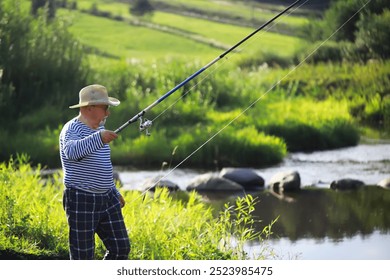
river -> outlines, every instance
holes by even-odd
[[[281,171],[294,170],[300,173],[302,188],[301,192],[290,195],[291,200],[284,201],[279,199],[267,192],[259,192],[251,194],[259,198],[259,202],[256,206],[255,215],[264,222],[258,225],[260,229],[269,222],[279,216],[278,222],[274,225],[272,238],[267,243],[273,250],[277,259],[300,259],[304,260],[337,259],[385,259],[390,260],[390,190],[385,190],[381,188],[370,187],[357,191],[338,192],[328,189],[331,181],[344,178],[351,178],[361,180],[367,185],[375,185],[382,179],[390,177],[390,143],[382,144],[363,144],[353,147],[334,150],[309,153],[294,153],[288,156],[281,164],[268,168],[255,170],[267,183],[274,174]],[[172,171],[164,170],[119,170],[119,175],[125,189],[141,189],[145,180],[159,175],[177,184],[183,190],[198,175],[205,173],[205,171],[186,169],[176,169]],[[220,207],[227,201],[234,202],[234,196],[221,196],[210,200],[214,207]],[[248,244],[247,250],[250,255],[255,254],[260,250],[260,244]]]

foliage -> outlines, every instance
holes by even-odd
[[[42,8],[46,8],[47,10],[47,17],[48,19],[52,19],[55,17],[56,9],[56,1],[54,0],[31,0],[31,11],[32,15],[37,16],[38,16],[39,12],[37,11]]]
[[[311,24],[303,27],[304,31],[305,37],[314,41],[331,39],[338,42],[345,41],[358,44],[356,49],[359,53],[359,60],[366,61],[370,58],[387,58],[389,53],[386,49],[388,39],[387,30],[389,26],[388,13],[387,11],[390,7],[389,1],[383,0],[362,2],[358,0],[339,0],[332,2],[330,8],[325,12],[323,20],[319,21],[313,20]],[[324,60],[332,60],[331,53]],[[345,45],[340,45],[340,47],[351,47],[347,44]],[[345,59],[354,58],[351,56],[346,56]]]
[[[255,69],[256,69],[263,66],[275,68],[280,67],[285,68],[291,66],[293,63],[291,57],[279,54],[272,51],[266,51],[262,50],[253,55],[244,57],[237,62],[237,65],[242,68]]]
[[[0,130],[1,135],[0,142],[2,149],[0,153],[0,158],[5,159],[11,156],[15,156],[20,153],[28,154],[31,163],[37,165],[41,163],[47,167],[60,167],[59,148],[58,138],[59,139],[60,128],[53,129],[47,128],[30,132],[21,130],[16,132],[11,132],[4,129]],[[12,138],[12,141],[8,140]]]
[[[252,213],[257,201],[250,196],[237,199],[235,204],[226,206],[220,213],[214,216],[211,208],[201,201],[196,193],[190,193],[186,199],[176,199],[165,190],[160,189],[153,194],[142,194],[136,191],[122,192],[127,203],[123,211],[125,222],[128,228],[132,246],[130,258],[146,260],[157,259],[175,260],[186,259],[245,259],[249,258],[244,249],[244,243],[251,241],[263,242],[270,236],[273,222],[260,231],[254,230],[254,225],[259,226]],[[0,202],[2,206],[0,210],[0,255],[5,258],[12,256],[16,258],[33,259],[68,259],[68,229],[65,214],[62,207],[62,185],[60,173],[48,178],[42,177],[42,170],[39,166],[33,169],[25,156],[19,156],[6,163],[0,163]],[[101,240],[97,239],[96,258],[103,258],[104,250]],[[270,256],[272,251],[268,248],[264,248],[255,258],[266,258]]]
[[[356,41],[357,45],[367,48],[371,57],[375,58],[386,59],[390,58],[390,48],[388,43],[390,40],[390,36],[388,30],[390,26],[390,9],[386,9],[383,13],[379,15],[363,16],[357,24],[358,31],[356,34]]]
[[[148,0],[134,0],[132,5],[129,10],[129,11],[132,15],[139,16],[144,16],[144,15],[153,13],[154,8],[153,7]]]
[[[88,67],[84,63],[81,47],[67,30],[67,23],[62,20],[55,20],[48,22],[43,14],[35,19],[29,15],[22,9],[20,1],[8,1],[1,1],[0,14],[0,66],[2,70],[1,85],[1,101],[0,106],[2,125],[10,125],[14,119],[27,114],[45,105],[54,104],[61,105],[70,103],[70,94],[75,92],[85,83]],[[9,106],[9,104],[17,104],[17,106]]]
[[[0,168],[0,198],[2,207],[0,209],[0,251],[10,250],[18,253],[22,257],[25,255],[32,255],[39,259],[40,255],[49,258],[57,258],[67,254],[66,220],[62,208],[59,175],[54,176],[53,180],[43,181],[40,175],[40,168],[33,170],[31,166],[25,162],[29,159],[24,156],[20,156],[14,160],[12,159],[7,163],[1,163]]]
[[[358,16],[354,16],[362,5],[361,1],[355,0],[350,0],[344,1],[334,1],[329,9],[325,13],[324,19],[325,23],[322,27],[325,29],[325,37],[329,36],[336,30],[342,26],[343,24],[348,23],[334,35],[334,39],[338,41],[346,40],[351,42],[355,41],[356,24],[360,18]]]
[[[212,126],[205,129],[198,127],[187,133],[182,133],[172,144],[178,147],[176,154],[179,159],[183,159],[191,155],[191,166],[196,165],[204,168],[234,166],[268,166],[280,162],[287,153],[285,144],[280,138],[269,136],[258,132],[254,127],[250,127],[239,129],[230,127],[218,132],[218,128]],[[210,143],[207,140],[212,139]]]
[[[357,144],[359,140],[359,133],[350,120],[346,109],[347,107],[345,103],[335,104],[338,103],[329,100],[323,101],[310,101],[298,98],[290,101],[287,105],[285,102],[270,104],[268,110],[272,110],[274,115],[270,120],[258,119],[255,126],[260,130],[268,134],[276,136],[285,140],[288,151],[309,151],[331,149],[339,147],[352,146]]]

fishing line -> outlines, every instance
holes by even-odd
[[[183,94],[173,102],[165,109],[152,120],[152,122],[153,122],[163,115],[181,100],[195,88],[205,80],[209,78],[212,75],[221,67],[226,63],[229,58],[230,57],[225,57],[225,60],[219,64],[210,72],[191,87]],[[237,54],[237,53],[241,52],[251,45],[257,40],[261,40],[261,33],[267,32],[271,29],[276,25],[277,25],[280,20],[281,19],[277,19],[273,24],[269,26],[264,29],[256,36],[256,40],[248,41],[244,44],[242,46],[237,52],[233,52],[230,58]],[[300,8],[310,0],[306,0],[298,6],[288,12],[284,17],[287,17]]]
[[[236,116],[215,133],[208,139],[196,149],[170,170],[164,175],[154,182],[151,186],[147,188],[136,198],[132,202],[146,194],[150,189],[168,176],[179,167],[186,161],[206,145],[210,142],[223,131],[235,121],[243,115],[251,108],[263,98],[272,90],[300,67],[321,47],[327,42],[358,14],[372,1],[368,0],[364,5],[349,18],[334,31],[330,36],[323,41],[311,52],[301,61],[295,66],[284,76],[273,85],[264,93],[254,101]]]

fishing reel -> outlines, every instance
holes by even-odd
[[[143,121],[142,117],[139,117],[140,122],[139,127],[140,132],[146,131],[145,132],[146,136],[150,136],[151,135],[149,131],[149,129],[152,125],[152,121],[149,120],[145,118]]]

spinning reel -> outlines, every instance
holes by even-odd
[[[139,123],[139,128],[140,132],[146,131],[145,132],[146,136],[150,136],[151,135],[149,131],[149,129],[152,125],[152,121],[149,120],[145,118],[143,121],[142,117],[139,117],[140,125]]]

